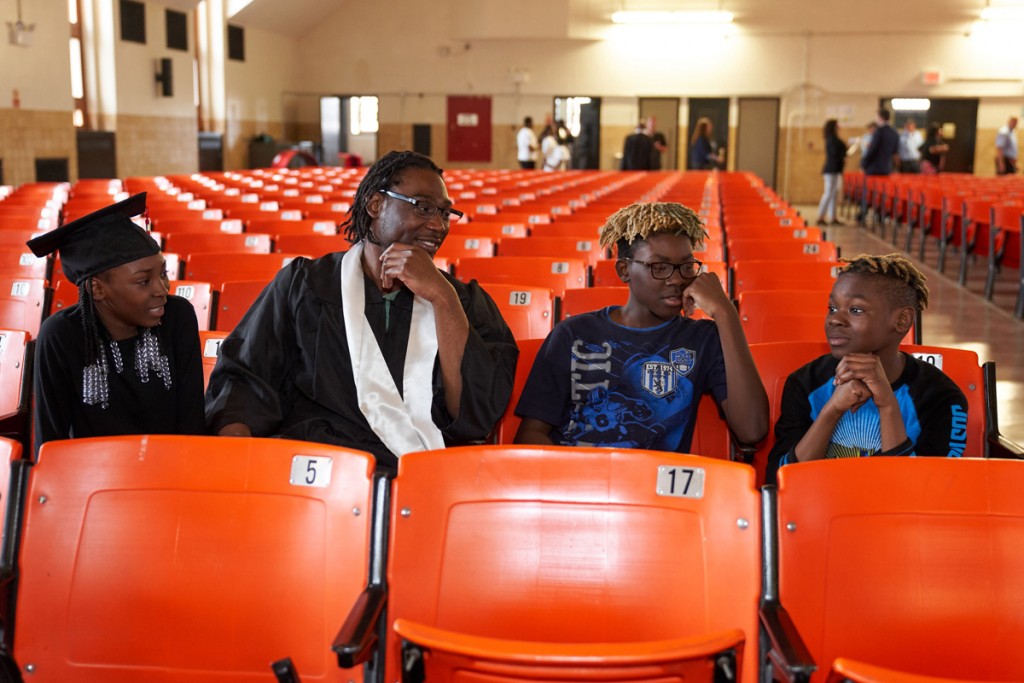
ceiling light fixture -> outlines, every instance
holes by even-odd
[[[732,23],[734,14],[727,11],[619,11],[612,14],[612,22],[618,24],[641,25],[662,24],[721,24]]]

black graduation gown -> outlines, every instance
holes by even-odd
[[[313,260],[296,258],[273,279],[232,333],[223,341],[207,392],[207,420],[213,434],[230,423],[245,423],[255,436],[276,436],[338,445],[371,452],[384,470],[397,467],[397,460],[372,429],[359,408],[345,332],[341,293],[341,252]],[[455,289],[471,324],[461,367],[463,383],[459,417],[453,421],[446,410],[439,363],[434,366],[432,419],[450,445],[484,440],[502,414],[510,397],[518,350],[512,335],[492,300],[476,283],[464,284],[444,274]],[[403,387],[403,369],[408,341],[413,298],[410,291],[402,289],[391,307],[390,328],[385,332],[383,299],[377,287],[367,278],[365,313],[400,393]]]
[[[79,304],[57,312],[43,322],[36,345],[34,375],[35,421],[34,426],[36,448],[47,441],[59,439],[132,434],[206,434],[203,407],[203,374],[197,322],[194,309],[187,300],[172,295],[168,297],[161,325],[155,328],[162,350],[168,356],[172,380],[170,389],[154,372],[150,374],[147,382],[141,382],[134,368],[136,337],[118,342],[124,370],[116,374],[110,352],[107,348],[109,399],[107,408],[83,403],[84,334],[81,310]]]

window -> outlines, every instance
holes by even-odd
[[[86,105],[85,94],[85,84],[83,62],[82,29],[80,19],[79,0],[68,0],[68,18],[70,26],[69,52],[71,83],[71,96],[74,102],[73,125],[77,128],[83,128],[85,124]]]
[[[125,41],[136,42],[146,44],[145,12],[145,4],[134,0],[120,0],[121,38]]]
[[[168,49],[172,49],[188,51],[188,44],[187,17],[184,13],[168,9],[166,11],[166,45]]]
[[[378,98],[374,96],[364,96],[360,97],[351,97],[350,102],[350,134],[355,135],[370,133],[376,133],[378,129]]]
[[[228,24],[227,28],[228,56],[229,59],[239,61],[245,61],[244,28]]]

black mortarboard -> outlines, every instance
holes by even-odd
[[[130,220],[146,211],[146,194],[144,192],[77,219],[28,241],[27,245],[38,258],[59,250],[62,267],[67,277],[77,286],[87,278],[110,269],[160,252],[160,247],[150,234]]]

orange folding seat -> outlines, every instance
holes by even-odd
[[[1004,266],[1019,270],[1024,262],[1021,257],[1024,244],[1021,240],[1022,224],[1024,224],[1024,206],[1018,201],[993,204],[991,210],[990,229],[988,234],[989,242],[987,249],[987,273],[985,289],[985,299],[992,300],[996,277],[1000,269]],[[1018,300],[1016,308],[1017,317],[1024,315],[1021,308],[1024,287],[1018,290]]]
[[[239,219],[208,219],[196,218],[192,219],[172,218],[153,220],[153,229],[164,234],[196,233],[203,234],[241,234],[244,230],[244,223]]]
[[[214,320],[213,329],[224,332],[229,332],[233,330],[270,281],[269,279],[260,279],[256,280],[231,280],[221,283],[218,296],[217,313]]]
[[[24,253],[27,249],[26,243],[30,240],[44,232],[40,230],[7,229],[0,225],[0,250],[16,250]]]
[[[536,224],[531,227],[531,235],[537,237],[569,237],[584,240],[598,240],[604,221],[600,220],[585,222],[569,222],[561,220],[555,223],[545,224]]]
[[[494,255],[497,241],[492,236],[464,234],[454,235],[449,234],[437,251],[437,255],[453,261],[466,257],[488,257]]]
[[[423,668],[424,680],[527,681],[707,681],[728,679],[753,683],[758,676],[758,629],[756,616],[760,587],[758,498],[749,466],[697,456],[635,449],[519,446],[477,446],[403,455],[393,487],[387,578],[384,681],[399,681],[403,667]],[[347,640],[334,646],[347,665],[354,649]]]
[[[527,380],[534,361],[544,339],[540,338],[517,338],[516,342],[519,351],[512,393],[505,411],[495,427],[492,437],[495,443],[502,444],[511,444],[519,427],[521,420],[514,412]]]
[[[48,308],[48,290],[44,279],[0,275],[0,328],[27,331],[32,339],[38,336],[40,326],[45,313]]]
[[[839,271],[840,264],[796,258],[788,260],[736,260],[731,263],[732,277],[730,293],[736,299],[742,292],[751,290],[796,289],[830,290]]]
[[[616,259],[605,259],[597,263],[592,270],[594,287],[615,287],[628,288],[627,283],[622,282],[615,269]]]
[[[766,260],[770,259],[791,260],[804,259],[808,260],[834,263],[838,256],[838,251],[834,243],[826,241],[822,242],[811,240],[800,240],[789,238],[784,240],[766,239],[728,239],[728,254],[730,264],[747,260]]]
[[[269,282],[278,272],[300,254],[246,254],[211,252],[192,254],[186,263],[184,279],[209,282],[217,289],[226,281],[262,279]]]
[[[307,254],[312,258],[318,258],[331,253],[348,251],[352,244],[342,235],[312,234],[281,234],[274,236],[273,241],[274,247],[273,251],[279,253],[296,253]]]
[[[471,221],[461,221],[454,225],[450,226],[448,239],[459,235],[482,236],[490,237],[496,241],[506,237],[525,237],[530,233],[526,224],[506,224]]]
[[[496,256],[494,257],[471,257],[459,259],[455,265],[456,277],[465,282],[475,279],[481,282],[504,283],[550,288],[556,297],[562,297],[566,288],[587,286],[588,274],[587,264],[583,259],[536,256]]]
[[[204,387],[208,386],[210,376],[216,364],[219,353],[220,345],[226,337],[228,333],[223,331],[215,330],[202,330],[200,333],[200,344],[201,348],[204,377]]]
[[[25,370],[31,367],[31,350],[29,334],[23,330],[13,329],[0,329],[0,423],[5,427],[4,431],[10,433],[10,427],[19,427],[28,428],[29,401],[31,382],[31,373]],[[17,415],[25,418],[22,424],[14,424]],[[4,468],[5,461],[0,453],[0,471]],[[0,502],[0,509],[4,506],[6,502]],[[28,436],[25,431],[21,436]]]
[[[170,284],[169,293],[185,299],[192,305],[195,311],[200,331],[209,329],[213,312],[213,288],[209,282],[181,280],[171,280]]]
[[[549,288],[525,285],[514,283],[502,283],[480,282],[480,286],[491,296],[517,341],[529,339],[544,339],[551,330],[555,319],[555,307],[553,291]]]
[[[234,234],[220,233],[207,234],[203,233],[172,233],[166,233],[164,245],[166,251],[189,255],[196,253],[209,252],[238,253],[253,253],[266,254],[271,252],[271,236],[267,234],[247,233]]]
[[[26,246],[10,248],[0,248],[0,276],[10,276],[24,278],[48,279],[50,266],[49,257],[37,257]]]
[[[782,227],[771,225],[750,224],[741,226],[737,228],[730,227],[728,235],[732,239],[739,239],[743,240],[754,239],[772,239],[783,241],[791,239],[813,241],[820,241],[824,238],[820,228],[804,226],[800,227]]]
[[[290,657],[305,681],[361,682],[361,670],[339,670],[329,646],[342,619],[366,584],[370,533],[372,456],[367,453],[309,442],[269,439],[144,435],[55,441],[44,444],[30,476],[21,547],[14,657],[24,676],[39,681],[200,683],[212,680],[239,683],[271,679],[270,662]]]
[[[958,276],[958,283],[962,286],[967,286],[967,281],[969,264],[975,255],[987,256],[987,252],[989,244],[989,222],[991,218],[991,209],[995,202],[994,197],[970,197],[963,199],[959,246],[960,246],[960,262]]]
[[[597,262],[607,259],[607,252],[600,244],[596,238],[580,239],[573,237],[540,237],[532,235],[524,238],[502,238],[497,247],[497,255],[518,257],[531,256],[541,256],[571,259],[582,259],[586,261],[588,266],[594,266]]]
[[[272,235],[299,234],[310,234],[333,235],[338,234],[338,225],[329,220],[317,219],[296,220],[266,219],[251,218],[246,221],[246,232],[253,233],[263,233]]]
[[[778,489],[766,488],[766,547],[772,549],[762,619],[771,637],[784,632],[765,658],[773,667],[764,680],[809,680],[813,682],[848,681],[859,683],[940,683],[1024,680],[1024,586],[1018,572],[1024,564],[1024,469],[1019,462],[997,459],[871,458],[789,464],[780,470]]]
[[[610,306],[624,306],[629,299],[629,288],[621,286],[598,286],[587,288],[572,288],[566,289],[561,303],[561,315],[563,319],[583,313],[594,311]]]

